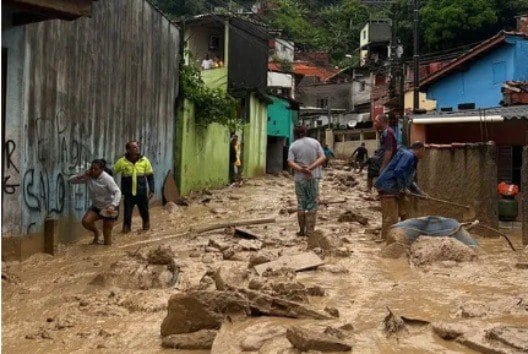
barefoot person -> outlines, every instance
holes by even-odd
[[[109,174],[104,171],[105,167],[105,160],[97,159],[91,163],[90,169],[83,174],[77,175],[70,178],[69,182],[73,184],[86,184],[88,188],[92,204],[83,217],[82,222],[83,227],[90,231],[94,234],[93,244],[98,244],[100,233],[95,224],[96,221],[103,219],[103,227],[104,245],[112,245],[112,231],[114,224],[118,217],[118,208],[121,197],[121,192],[114,180]]]

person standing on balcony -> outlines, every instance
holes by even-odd
[[[201,67],[203,70],[207,70],[211,69],[213,65],[213,61],[210,57],[208,53],[204,56],[206,57],[202,60]]]
[[[126,145],[126,154],[119,159],[114,165],[114,173],[122,175],[121,182],[121,189],[124,195],[124,210],[123,233],[129,233],[131,229],[132,212],[135,205],[137,205],[142,219],[142,226],[143,230],[150,230],[149,213],[149,199],[151,199],[154,193],[154,178],[152,166],[148,158],[140,154],[139,149],[139,145],[137,141],[129,141]]]

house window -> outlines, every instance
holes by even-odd
[[[319,107],[322,108],[327,108],[328,106],[328,98],[322,98],[320,99],[319,100]]]
[[[366,87],[366,82],[364,81],[360,81],[360,85],[359,90],[361,92],[365,91]]]

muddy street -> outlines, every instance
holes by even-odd
[[[168,351],[163,346],[186,346],[174,343],[185,340],[169,334],[202,331],[199,338],[190,339],[187,348],[212,347],[208,349],[171,349],[179,353],[299,353],[301,349],[295,342],[310,342],[313,350],[350,350],[356,353],[471,353],[480,351],[514,353],[528,350],[528,270],[519,267],[518,258],[503,239],[473,235],[479,243],[478,256],[463,262],[446,260],[412,264],[405,255],[397,259],[383,257],[379,235],[381,223],[380,207],[374,193],[365,192],[365,179],[337,165],[327,170],[321,188],[321,201],[315,238],[297,237],[296,201],[291,177],[283,175],[251,180],[240,186],[193,194],[188,199],[188,206],[172,205],[152,208],[152,231],[142,232],[139,217],[134,217],[132,234],[121,235],[115,227],[115,244],[110,247],[88,245],[92,237],[85,233],[77,244],[62,246],[58,256],[37,254],[22,262],[2,263],[2,337],[4,353],[28,353],[90,352],[99,349],[109,352],[157,353]],[[199,228],[230,221],[274,218],[275,222],[204,231]],[[232,315],[213,308],[216,300],[223,306],[232,302]],[[515,245],[521,244],[519,233],[512,233],[511,238]]]

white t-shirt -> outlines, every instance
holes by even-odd
[[[320,155],[324,156],[324,152],[320,143],[315,139],[308,137],[304,137],[297,140],[290,146],[288,154],[288,161],[292,161],[302,166],[308,166],[318,159]],[[322,178],[322,174],[321,167],[319,166],[312,171],[313,178],[320,179]],[[301,172],[294,171],[294,180],[297,181],[303,180],[309,178]]]
[[[207,70],[211,69],[212,68],[213,60],[211,59],[204,59],[201,64],[201,68]]]

